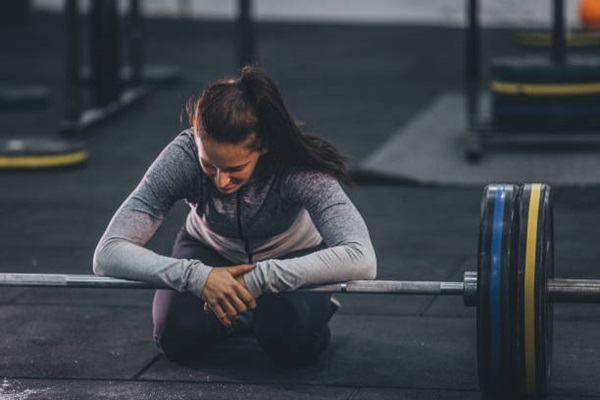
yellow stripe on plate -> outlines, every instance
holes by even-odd
[[[576,47],[579,46],[592,46],[600,44],[600,35],[595,32],[578,32],[573,33],[569,33],[564,37],[567,45]],[[542,32],[525,32],[516,34],[519,42],[525,45],[536,46],[548,46],[552,45],[552,36],[550,33]]]
[[[537,238],[538,216],[541,187],[540,183],[531,185],[531,191],[528,216],[525,273],[525,285],[524,289],[525,295],[524,308],[524,324],[525,328],[524,332],[525,348],[526,388],[528,393],[533,394],[536,392],[536,363],[535,328],[535,284],[536,262]]]
[[[581,95],[600,94],[600,82],[594,82],[575,84],[542,84],[520,83],[496,81],[492,81],[491,86],[491,90],[495,93],[516,95],[521,94],[543,96]]]
[[[56,167],[72,165],[84,162],[87,158],[87,151],[81,151],[65,154],[38,156],[0,156],[0,168],[35,168]]]

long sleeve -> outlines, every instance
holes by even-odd
[[[296,289],[302,286],[312,284],[321,284],[361,279],[374,279],[376,275],[376,258],[367,227],[362,217],[335,179],[318,172],[299,172],[291,175],[284,186],[283,197],[301,204],[305,207],[327,246],[325,249],[297,258],[282,260],[274,259],[258,262],[256,268],[245,276],[245,282],[254,297],[264,293],[274,293]]]
[[[139,184],[118,209],[100,240],[94,253],[93,268],[96,275],[106,275],[126,279],[137,280],[167,286],[179,291],[193,290],[197,295],[202,289],[211,268],[196,260],[182,260],[160,255],[144,247],[153,236],[176,201],[197,195],[199,163],[186,141],[191,139],[185,135],[180,135],[164,149],[147,171]],[[194,288],[189,287],[193,280]]]

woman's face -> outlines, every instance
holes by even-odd
[[[211,139],[196,136],[196,141],[199,151],[200,164],[203,170],[206,174],[213,182],[218,190],[224,194],[230,194],[234,193],[238,190],[248,181],[252,174],[261,155],[267,151],[253,150],[252,145],[256,139],[255,134],[251,134],[244,142],[235,144],[223,143],[219,143]]]

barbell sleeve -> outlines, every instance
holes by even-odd
[[[549,279],[547,286],[547,291],[548,297],[551,302],[566,303],[600,303],[600,280],[566,279]]]

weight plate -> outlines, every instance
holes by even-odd
[[[74,141],[56,139],[30,138],[0,140],[0,169],[27,169],[61,167],[70,166],[80,164],[87,160],[87,153],[84,148],[83,143]]]
[[[553,325],[553,308],[546,295],[547,281],[553,277],[553,219],[549,185],[542,184],[527,184],[522,187],[519,197],[519,234],[517,270],[514,292],[515,296],[514,325],[514,366],[516,387],[519,395],[524,396],[543,397],[547,391],[551,372]]]
[[[548,56],[506,57],[502,57],[494,58],[491,63],[491,76],[493,81],[520,83],[589,83],[600,82],[600,58],[596,57],[589,57],[573,55],[569,57],[563,64],[555,64]]]
[[[571,56],[562,64],[553,63],[548,57],[529,57],[509,57],[497,58],[492,61],[492,75],[490,88],[492,95],[492,118],[495,126],[519,129],[542,129],[550,127],[572,130],[579,130],[600,127],[600,57]]]
[[[496,394],[504,391],[512,376],[511,367],[511,304],[510,283],[511,267],[514,263],[513,249],[517,234],[516,215],[516,188],[512,185],[490,185],[485,188],[482,199],[478,262],[478,288],[477,333],[478,367],[480,388],[486,394]]]
[[[600,95],[548,96],[510,95],[494,93],[492,100],[492,112],[494,125],[526,129],[530,127],[542,129],[546,127],[556,128],[560,127],[569,131],[600,127]]]
[[[595,100],[600,92],[600,82],[596,81],[592,82],[578,83],[534,83],[508,82],[495,80],[491,82],[490,89],[493,94],[511,97],[517,96],[520,97],[549,97],[567,99],[576,98],[582,98],[587,102]]]
[[[565,38],[566,45],[570,47],[594,47],[600,45],[600,32],[592,31],[571,31],[566,33]],[[537,47],[548,47],[552,46],[552,31],[523,31],[516,34],[517,41],[523,45]]]
[[[23,108],[37,106],[46,104],[49,99],[49,90],[45,87],[32,85],[20,87],[16,86],[10,86],[2,85],[0,88],[0,109],[7,108]]]

